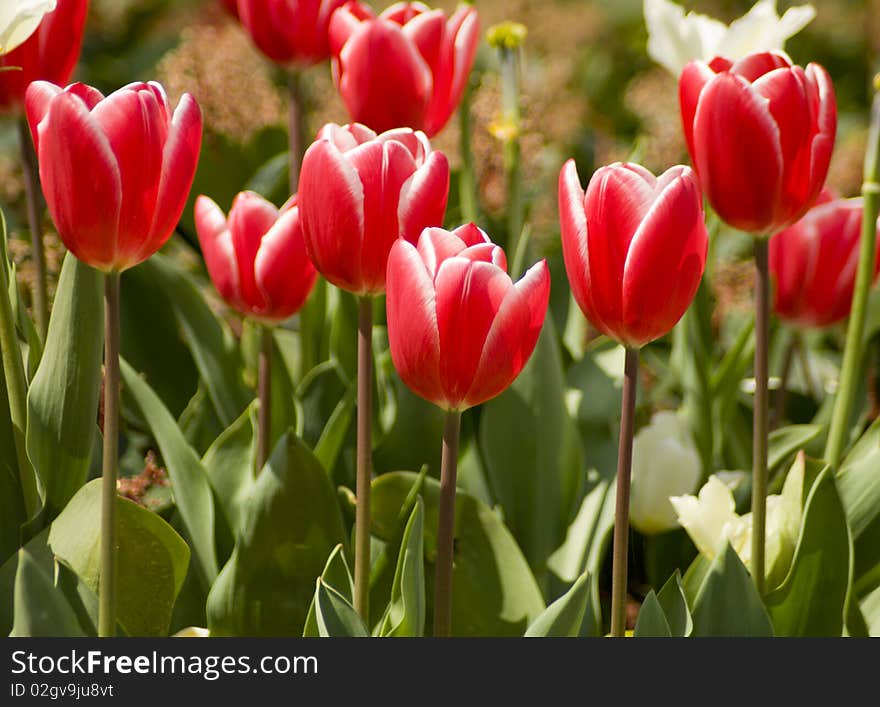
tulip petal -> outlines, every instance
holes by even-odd
[[[679,99],[683,130],[684,131],[689,153],[694,161],[693,125],[701,93],[705,85],[717,74],[703,61],[693,61],[686,65],[679,79]]]
[[[435,78],[441,62],[446,25],[445,13],[441,10],[429,10],[418,14],[402,26],[403,34],[416,46]]]
[[[258,286],[255,274],[255,261],[264,236],[278,220],[279,212],[275,206],[254,192],[242,192],[235,199],[229,215],[229,229],[232,235],[232,241],[239,273],[239,286],[242,299],[254,310],[262,310],[266,305],[265,299]]]
[[[816,131],[812,144],[810,167],[810,181],[813,186],[812,195],[818,195],[827,175],[835,140],[837,124],[836,99],[832,81],[827,71],[818,64],[809,64],[805,71],[808,93],[816,98],[811,99],[811,103],[814,107]],[[808,196],[807,201],[814,200]]]
[[[406,241],[398,240],[392,248],[388,261],[386,306],[387,310],[388,336],[393,363],[401,378],[415,393],[436,404],[444,405],[446,401],[440,379],[440,348],[434,287],[431,276],[414,246]]]
[[[240,310],[244,305],[239,292],[239,282],[238,267],[232,243],[232,237],[228,227],[226,216],[217,204],[208,197],[201,195],[196,199],[194,211],[196,229],[205,262],[210,277],[221,297]]]
[[[415,170],[401,186],[397,218],[400,236],[411,242],[415,243],[424,228],[442,224],[448,200],[450,173],[446,156],[440,152],[432,152],[424,165]]]
[[[793,64],[787,55],[780,50],[752,53],[733,63],[729,71],[742,77],[750,83],[754,82],[764,75],[781,68],[791,68]]]
[[[355,0],[351,0],[332,13],[328,29],[328,38],[331,55],[337,58],[345,44],[351,36],[365,20],[375,19],[375,15],[371,8]]]

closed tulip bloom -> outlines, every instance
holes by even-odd
[[[343,4],[346,0],[238,0],[236,10],[241,23],[259,50],[274,62],[281,64],[313,65],[329,58],[328,27],[332,13]]]
[[[831,78],[821,66],[812,63],[804,69],[795,65],[781,50],[749,55],[733,63],[717,57],[710,63],[695,60],[686,66],[679,80],[679,94],[683,126],[690,154],[706,196],[721,218],[732,226],[757,235],[768,236],[799,219],[815,201],[825,181],[836,133],[836,104]]]
[[[0,67],[17,67],[10,71],[0,71],[0,111],[16,110],[23,106],[26,90],[31,81],[44,80],[63,85],[68,82],[79,56],[88,7],[88,0],[57,0],[56,9],[45,15],[34,33],[16,49],[0,57]]]
[[[334,285],[358,295],[378,295],[384,292],[388,255],[395,240],[401,237],[415,243],[424,227],[442,225],[449,189],[449,166],[444,154],[432,150],[425,134],[407,129],[397,129],[379,135],[359,124],[343,126],[328,123],[303,158],[299,192],[307,251],[318,271]]]
[[[157,83],[133,83],[107,96],[84,84],[75,84],[63,89],[51,83],[40,81],[31,84],[26,95],[26,110],[39,159],[41,180],[48,207],[62,241],[77,258],[101,271],[125,270],[149,258],[168,240],[182,213],[195,173],[201,144],[202,122],[199,106],[189,94],[184,94],[173,112],[163,88]]]
[[[422,130],[432,137],[444,127],[460,102],[474,61],[479,40],[479,16],[472,5],[461,5],[449,19],[442,10],[432,9],[419,2],[402,2],[393,5],[376,17],[370,8],[353,0],[334,14],[329,28],[335,80],[353,121],[365,124],[379,132],[402,126]]]
[[[850,313],[858,261],[863,207],[861,198],[849,199],[834,199],[828,198],[812,208],[801,220],[770,238],[769,259],[771,275],[775,282],[773,309],[779,318],[800,327],[825,327],[844,319]],[[875,269],[875,277],[880,265],[878,260]]]
[[[681,318],[695,295],[705,266],[708,244],[700,191],[694,171],[684,166],[673,167],[657,178],[640,165],[615,163],[595,171],[585,193],[581,186],[574,161],[570,159],[562,169],[559,182],[559,203],[562,243],[565,266],[575,299],[587,318],[596,328],[628,347],[637,348],[666,334]]]
[[[426,228],[416,245],[399,239],[392,248],[388,263],[387,319],[390,348],[394,364],[402,380],[417,394],[448,411],[461,411],[491,399],[507,388],[522,370],[535,347],[547,310],[550,286],[549,272],[545,261],[534,264],[516,284],[508,276],[505,253],[472,223],[450,232],[439,228]]]
[[[295,195],[280,210],[255,192],[241,192],[234,200],[228,218],[214,201],[205,196],[199,196],[195,205],[195,223],[209,274],[217,289],[227,303],[242,314],[269,323],[277,323],[290,317],[301,308],[313,288],[317,274],[305,251],[299,207]]]

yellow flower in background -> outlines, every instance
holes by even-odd
[[[647,54],[677,77],[688,62],[695,59],[709,61],[717,55],[734,61],[751,53],[783,48],[786,40],[800,31],[815,17],[816,10],[809,4],[790,8],[780,17],[777,11],[776,0],[760,0],[742,17],[727,25],[713,18],[694,12],[685,13],[683,8],[669,0],[644,0],[644,14],[649,36]]]
[[[1,0],[0,5],[0,55],[7,53],[22,44],[36,30],[44,15],[55,10],[56,0]]]

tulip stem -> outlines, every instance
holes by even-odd
[[[770,426],[771,429],[776,429],[784,418],[788,384],[791,372],[795,349],[798,346],[799,334],[792,330],[786,343],[783,362],[779,380],[779,385],[774,398],[774,405],[771,417]]]
[[[865,347],[864,337],[869,295],[873,279],[876,251],[876,226],[880,204],[880,92],[876,92],[873,99],[870,131],[864,166],[864,179],[862,187],[863,205],[862,225],[858,266],[838,391],[834,404],[825,454],[825,459],[835,470],[839,467],[847,441],[856,393],[859,386],[858,376]]]
[[[271,375],[273,344],[272,329],[268,326],[261,326],[261,345],[258,366],[258,438],[257,461],[257,474],[261,471],[267,460],[269,455],[271,440]]]
[[[101,527],[98,637],[112,637],[116,635],[117,582],[117,536],[116,510],[119,424],[120,376],[119,362],[120,346],[120,272],[114,271],[107,274],[105,280],[105,341],[102,484],[101,505]]]
[[[464,222],[476,223],[479,217],[478,210],[478,196],[476,186],[476,179],[472,146],[472,128],[471,109],[473,93],[473,87],[470,78],[466,83],[459,109],[459,129],[460,151],[462,163],[461,172],[459,178],[459,195],[462,218]]]
[[[624,637],[626,628],[627,570],[628,556],[629,514],[635,406],[638,380],[639,351],[634,348],[626,348],[618,461],[615,518],[613,539],[612,592],[611,621],[611,637]]]
[[[303,155],[304,135],[303,119],[304,115],[304,106],[300,72],[296,70],[291,70],[288,77],[289,107],[288,123],[289,137],[289,186],[291,195],[297,194],[302,159]]]
[[[16,315],[8,292],[16,283],[10,283],[8,277],[10,273],[6,252],[5,232],[5,222],[0,211],[0,253],[3,257],[0,266],[0,350],[7,395],[20,484],[25,511],[28,519],[33,518],[39,508],[40,500],[35,476],[26,451],[27,391],[27,387],[21,349],[16,331]]]
[[[45,342],[49,320],[47,285],[46,263],[40,212],[40,190],[38,165],[28,125],[26,119],[19,119],[19,138],[26,193],[27,210],[32,247],[32,255],[35,271],[33,286],[33,308],[37,332],[41,340]]]
[[[755,273],[755,346],[754,367],[755,389],[753,417],[753,469],[752,492],[752,515],[753,527],[751,547],[751,567],[753,580],[760,595],[764,593],[765,535],[766,502],[768,479],[767,463],[768,459],[768,349],[770,305],[769,298],[769,268],[768,264],[769,238],[755,238],[754,243]]]
[[[357,394],[356,518],[355,523],[355,570],[354,609],[367,622],[369,617],[370,532],[371,451],[372,363],[372,298],[365,296],[359,299]]]
[[[434,637],[447,637],[451,635],[452,612],[452,597],[454,546],[454,532],[457,466],[461,413],[457,411],[448,411],[446,415],[442,447],[441,473],[434,601]]]

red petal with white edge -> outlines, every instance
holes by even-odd
[[[440,377],[448,404],[453,408],[459,408],[473,384],[487,336],[504,299],[513,285],[506,272],[488,263],[470,261],[464,258],[452,257],[442,262],[434,279],[440,347]]]
[[[361,262],[361,256],[364,227],[364,189],[357,172],[337,148],[327,141],[313,143],[304,156],[300,180],[298,201],[300,206],[307,252],[318,271],[333,284],[355,294],[365,294]]]
[[[301,308],[310,294],[317,277],[317,272],[306,254],[298,206],[281,213],[277,221],[263,237],[254,265],[257,284],[267,304],[262,313],[263,317],[276,321],[287,319]]]
[[[162,171],[150,234],[137,257],[139,262],[148,258],[166,243],[179,221],[189,195],[195,175],[201,147],[202,131],[202,116],[199,106],[191,95],[183,94],[173,114],[162,156]]]
[[[781,197],[783,166],[779,130],[769,111],[767,101],[744,79],[731,73],[721,73],[706,85],[701,96],[694,123],[695,165],[705,194],[722,219],[737,228],[764,236],[774,226]]]
[[[667,184],[644,219],[630,245],[623,276],[624,325],[620,337],[624,344],[638,347],[667,333],[683,315],[696,292],[704,268],[708,245],[700,192],[694,172],[688,167],[673,167],[657,182]]]
[[[52,100],[45,117],[39,124],[39,159],[41,180],[48,207],[62,240],[78,259],[92,266],[106,271],[114,268],[116,259],[115,246],[122,195],[119,169],[109,142],[81,99],[63,92]]]
[[[550,287],[550,274],[545,261],[540,261],[529,269],[523,277],[508,292],[491,326],[473,383],[465,398],[464,404],[469,407],[483,403],[504,391],[517,377],[533,353],[544,322],[549,301]]]
[[[394,22],[402,26],[410,22],[423,13],[430,11],[430,8],[425,4],[421,2],[401,1],[391,5],[380,13],[380,17]]]
[[[417,15],[403,26],[403,34],[414,43],[430,69],[435,76],[441,62],[443,45],[446,28],[446,20],[445,13],[441,10],[430,10]]]
[[[215,202],[208,197],[201,195],[195,201],[194,213],[196,229],[206,266],[211,279],[219,293],[230,305],[240,310],[244,306],[239,293],[238,282],[238,268],[225,214]]]
[[[331,15],[328,31],[328,36],[331,55],[337,58],[344,45],[363,21],[375,18],[373,11],[368,6],[353,0],[346,3]]]
[[[472,246],[492,242],[488,235],[480,228],[473,223],[467,223],[453,230],[452,233],[462,240],[468,246]]]
[[[34,81],[29,86],[25,95],[25,108],[32,137],[37,150],[39,150],[39,137],[37,127],[48,111],[51,101],[62,92],[61,88],[52,83],[45,81]]]
[[[228,222],[239,272],[240,293],[243,300],[255,311],[265,307],[265,300],[257,284],[255,273],[255,261],[263,238],[279,218],[279,210],[272,204],[255,192],[243,192],[236,196],[229,214]]]
[[[642,168],[637,169],[630,165],[617,164],[601,168],[593,175],[586,192],[584,206],[587,226],[588,262],[592,302],[598,311],[600,320],[616,338],[620,338],[620,331],[623,321],[623,306],[622,293],[624,268],[631,241],[654,200],[655,177]]]
[[[703,61],[692,61],[686,65],[679,79],[679,99],[683,130],[685,135],[689,153],[693,162],[695,163],[693,137],[693,125],[701,93],[705,85],[717,74]]]
[[[401,185],[398,208],[399,235],[414,244],[425,227],[442,225],[448,200],[450,173],[446,156],[440,152],[432,152],[424,165],[417,170]]]
[[[417,250],[424,266],[427,270],[432,281],[436,275],[439,265],[445,260],[458,254],[467,248],[467,244],[456,234],[439,227],[424,228],[417,242]]]
[[[837,120],[836,99],[832,81],[826,70],[818,64],[809,64],[805,71],[808,92],[811,97],[811,102],[815,107],[815,116],[816,134],[813,139],[810,170],[810,180],[813,185],[813,193],[818,195],[827,175],[836,136]]]
[[[741,76],[750,83],[755,81],[769,72],[782,68],[791,68],[793,64],[787,54],[781,51],[770,51],[750,54],[733,63],[729,69],[730,72]]]
[[[380,19],[362,24],[345,44],[339,56],[339,90],[353,119],[379,132],[400,127],[422,128],[425,111],[432,91],[432,79],[430,70],[413,43],[405,37],[400,27],[392,22]]]
[[[439,354],[440,350],[434,289],[431,275],[427,271],[415,247],[403,240],[398,240],[392,248],[388,261],[386,309],[389,344],[393,362],[398,373],[407,386],[422,397],[442,407],[447,403],[440,381]]]
[[[116,156],[122,180],[122,203],[116,247],[118,263],[121,269],[136,264],[140,250],[148,239],[158,195],[159,183],[163,167],[163,151],[167,136],[168,124],[164,112],[153,91],[142,84],[134,89],[121,89],[97,105],[91,113],[106,135]]]

